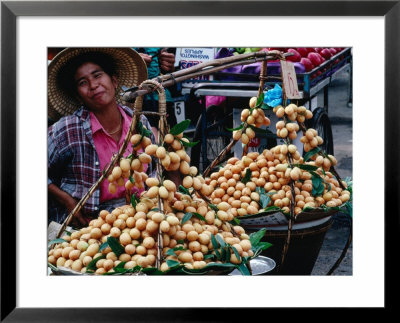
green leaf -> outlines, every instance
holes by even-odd
[[[244,127],[244,123],[241,123],[238,127],[234,128],[224,128],[227,130],[231,132],[240,130]]]
[[[291,166],[296,167],[297,167],[304,170],[309,171],[315,171],[319,168],[316,166],[304,164],[294,164]]]
[[[244,263],[239,264],[241,265],[237,265],[238,270],[240,271],[242,275],[246,276],[250,276],[250,273],[247,267]]]
[[[265,191],[264,187],[261,187],[257,186],[256,188],[256,192],[259,194],[264,194],[265,192]]]
[[[99,248],[99,252],[104,251],[102,250],[106,249],[109,245],[107,240],[106,242],[102,243]]]
[[[259,231],[251,233],[249,236],[252,246],[256,246],[261,240],[264,236],[266,232],[266,228],[263,228],[259,230]]]
[[[229,223],[233,225],[240,225],[240,220],[236,217],[234,217]]]
[[[189,126],[191,121],[192,120],[188,119],[177,124],[170,129],[170,133],[174,136],[184,132]]]
[[[166,262],[169,268],[172,268],[180,265],[180,262],[178,261],[173,260],[169,259]]]
[[[216,252],[219,247],[219,245],[214,235],[212,233],[211,235],[211,240],[213,247],[213,248]]]
[[[99,261],[101,259],[105,259],[106,257],[106,255],[102,255],[95,258],[90,262],[89,263],[87,266],[87,270],[91,270],[95,271],[97,269],[96,266],[97,261]]]
[[[138,201],[139,202],[140,201],[138,197],[134,194],[132,194],[131,199],[131,204],[135,209]]]
[[[216,212],[220,211],[219,210],[217,206],[213,204],[209,203],[211,204],[208,204],[210,208]]]
[[[117,269],[124,268],[124,265],[127,263],[123,261],[121,262],[115,267],[114,266],[114,270]]]
[[[134,178],[131,176],[129,176],[129,179],[132,184],[136,183],[135,182]]]
[[[179,184],[178,191],[181,192],[183,194],[191,196],[189,195],[191,195],[188,189],[187,190],[184,186],[180,185]]]
[[[181,144],[186,147],[193,147],[199,143],[201,141],[192,142],[188,142],[181,140],[180,139]]]
[[[149,211],[150,212],[158,212],[161,210],[158,208],[154,208]]]
[[[257,108],[263,104],[264,98],[264,94],[262,91],[257,99],[256,108],[257,106]]]
[[[222,247],[225,247],[226,245],[226,243],[222,237],[218,234],[216,235],[216,239]]]
[[[246,170],[245,176],[241,179],[241,182],[245,184],[250,181],[251,175],[251,171],[248,167]]]
[[[259,193],[260,197],[259,203],[263,210],[264,209],[268,206],[268,205],[271,199],[269,195],[264,194],[260,194]]]
[[[177,240],[177,244],[184,244],[185,240],[183,239],[179,239],[181,240]]]
[[[69,231],[66,230],[63,232],[69,236],[71,236],[72,233]]]
[[[232,249],[237,259],[241,259],[240,256],[240,255],[236,248],[232,246],[230,248]]]
[[[221,260],[225,262],[230,262],[228,261],[230,260],[226,261],[227,253],[229,254],[230,253],[225,250],[227,249],[222,248],[221,251]]]
[[[215,255],[213,254],[206,254],[208,255],[204,255],[204,260],[215,258]]]
[[[190,219],[191,219],[191,218],[193,214],[189,212],[186,212],[181,221],[181,225],[182,225]]]
[[[260,241],[256,246],[256,248],[254,248],[255,250],[253,251],[258,250],[264,250],[272,246],[272,243],[266,242],[264,242]],[[253,245],[252,248],[253,249]]]
[[[194,212],[193,211],[193,215],[194,215],[199,219],[205,222],[206,222],[206,220],[201,214]]]
[[[278,207],[273,205],[269,207],[268,207],[263,210],[265,212],[275,210],[277,210],[275,211],[282,210]]]
[[[117,257],[119,257],[123,252],[124,254],[125,250],[124,248],[115,237],[109,236],[108,238],[107,236],[107,241],[110,247]]]
[[[317,176],[313,175],[312,178],[312,187],[313,185],[312,191],[312,195],[315,196],[319,196],[323,194],[325,188],[323,180],[320,176]]]
[[[306,153],[304,157],[304,161],[308,161],[309,159],[320,151],[322,150],[318,147],[316,147]]]
[[[140,139],[140,143],[142,139],[145,135],[147,137],[151,137],[152,131],[144,127],[141,121],[140,120],[137,124],[138,133],[142,136],[141,140]]]
[[[66,240],[59,238],[60,239],[55,239],[49,242],[48,243],[48,247],[52,246],[51,245],[60,243],[67,242]]]
[[[175,251],[180,250],[188,250],[182,246],[178,246],[180,247],[176,247],[169,249],[166,253],[166,255],[175,256],[177,257],[176,253],[175,252]]]

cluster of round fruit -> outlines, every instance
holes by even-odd
[[[323,143],[323,139],[319,136],[316,130],[312,128],[308,128],[310,129],[307,129],[303,137],[300,138],[300,141],[303,143],[304,147],[304,151],[307,152],[320,145]]]
[[[278,106],[273,109],[277,117],[284,119],[277,122],[276,125],[277,132],[277,136],[283,138],[287,138],[293,140],[297,137],[297,133],[299,130],[299,124],[296,122],[302,123],[307,119],[311,119],[313,116],[312,111],[308,110],[303,106],[298,107],[294,104],[290,104],[286,107]]]
[[[110,212],[103,210],[99,213],[99,217],[90,222],[89,226],[62,237],[66,241],[55,245],[48,253],[48,262],[58,267],[66,267],[76,271],[84,273],[88,272],[88,266],[95,258],[102,257],[95,263],[94,274],[101,274],[113,272],[115,267],[122,264],[124,269],[129,269],[139,266],[144,268],[149,267],[155,267],[157,256],[157,238],[159,231],[162,236],[162,248],[163,259],[159,270],[165,271],[169,269],[167,260],[175,260],[183,264],[190,269],[199,269],[214,261],[215,257],[205,256],[215,253],[211,239],[211,235],[219,235],[237,251],[239,259],[233,251],[230,259],[232,263],[240,263],[243,257],[252,256],[251,244],[248,236],[242,227],[233,225],[221,220],[223,211],[228,205],[218,205],[221,209],[217,212],[211,209],[205,201],[176,192],[174,202],[180,201],[183,206],[182,212],[168,213],[164,214],[155,208],[158,202],[156,198],[143,197],[135,207],[128,205],[119,207]],[[101,248],[102,243],[107,242],[108,237],[113,237],[118,240],[123,251],[117,255],[109,246]],[[189,219],[185,219],[186,212],[195,212],[205,218],[198,218],[194,216]],[[172,248],[174,253],[167,253]]]
[[[169,133],[165,135],[163,143],[159,146],[155,144],[152,144],[145,148],[145,153],[149,155],[158,158],[165,170],[170,171],[174,171],[179,170],[183,174],[188,174],[190,167],[189,165],[190,161],[190,157],[186,152],[184,148],[183,142],[190,142],[187,138],[183,137],[183,133],[176,135]]]
[[[218,211],[211,209],[209,205],[203,199],[193,198],[184,194],[179,194],[178,200],[181,204],[178,208],[182,210],[174,213],[167,213],[165,220],[170,226],[161,227],[163,243],[163,248],[162,253],[164,258],[160,268],[163,272],[168,269],[167,260],[174,260],[179,262],[189,269],[201,269],[209,263],[214,262],[216,253],[211,238],[212,234],[216,237],[218,235],[228,244],[235,248],[238,253],[239,258],[231,250],[230,259],[231,263],[237,264],[242,262],[242,257],[252,256],[251,243],[249,237],[241,226],[235,226],[226,221],[233,220],[233,215],[229,213],[230,206],[226,203],[220,203],[218,206]],[[189,220],[185,220],[185,216],[190,213],[194,215]],[[173,255],[168,253],[170,249],[175,250]],[[178,205],[175,201],[174,208]],[[215,255],[211,259],[209,255]]]
[[[270,119],[265,116],[263,109],[256,107],[257,101],[257,97],[252,97],[249,102],[249,109],[243,109],[241,115],[241,121],[246,122],[248,126],[240,130],[233,131],[233,139],[238,140],[240,139],[243,144],[248,144],[250,140],[255,137],[255,131],[250,127],[253,126],[259,128],[263,125],[268,126],[270,123]]]
[[[135,152],[136,158],[133,154],[128,158],[121,158],[118,165],[113,168],[107,179],[109,183],[108,189],[111,194],[116,194],[118,186],[125,186],[125,188],[131,190],[134,186],[140,189],[144,189],[144,182],[147,178],[147,175],[144,171],[144,165],[151,163],[151,157],[147,154],[143,152],[151,143],[150,138],[137,134],[131,135],[130,141]],[[132,177],[134,181],[128,180]]]
[[[320,162],[312,161],[305,163],[294,145],[283,144],[275,147],[270,150],[266,149],[262,154],[253,151],[240,159],[234,157],[229,159],[226,165],[217,172],[213,172],[206,180],[206,184],[210,185],[213,189],[209,199],[215,204],[226,202],[231,206],[230,211],[234,216],[240,216],[256,214],[263,208],[274,205],[281,208],[283,212],[289,213],[292,201],[296,201],[295,210],[295,215],[308,207],[317,207],[324,205],[329,207],[341,205],[350,198],[350,191],[342,189],[338,182],[328,170],[324,175],[320,167],[315,171],[326,184],[320,196],[315,197],[311,194],[313,189],[312,174],[308,171],[301,169],[301,165],[320,166]],[[262,207],[261,194],[267,199],[268,203]],[[294,197],[293,199],[290,181],[294,181]],[[288,153],[292,155],[292,164],[289,164]]]

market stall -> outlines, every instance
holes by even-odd
[[[145,81],[136,88],[126,89],[123,99],[134,103],[135,112],[129,131],[119,152],[115,155],[97,183],[89,190],[57,231],[56,238],[49,241],[48,261],[50,269],[56,274],[74,273],[89,275],[95,274],[108,275],[162,275],[237,274],[248,275],[269,273],[277,265],[277,273],[285,273],[282,269],[289,249],[291,235],[298,223],[312,221],[325,220],[342,208],[348,206],[351,200],[351,183],[344,182],[335,171],[335,157],[319,147],[324,142],[315,129],[306,126],[305,121],[313,118],[313,112],[300,104],[288,103],[287,83],[282,82],[282,104],[273,108],[264,103],[267,66],[269,61],[279,60],[283,67],[289,54],[275,50],[266,52],[251,53],[214,60],[152,80]],[[201,75],[210,75],[233,66],[250,64],[257,61],[261,62],[260,77],[257,93],[247,103],[240,115],[240,125],[230,131],[232,139],[203,172],[191,164],[191,158],[187,151],[198,144],[184,136],[190,125],[190,120],[185,120],[172,127],[166,123],[166,113],[164,87]],[[109,181],[110,188],[121,182],[125,186],[127,193],[125,206],[117,208],[111,212],[103,211],[85,227],[78,230],[67,230],[71,220],[103,180]],[[145,128],[137,117],[148,112],[142,110],[142,95],[156,90],[159,96],[159,142],[153,143],[148,139],[150,130]],[[276,124],[278,137],[283,141],[261,152],[248,150],[248,142],[255,137],[255,132],[268,133],[262,126],[269,126],[272,122],[263,111],[269,111],[280,119]],[[285,220],[285,240],[275,260],[262,254],[272,246],[266,234],[268,226],[264,221],[276,221],[277,217]],[[222,162],[236,142],[243,142],[242,156],[229,158]],[[299,152],[288,133],[302,135],[305,154]],[[157,175],[153,178],[143,172],[143,164],[156,163]],[[181,182],[177,184],[168,177],[171,172],[180,172]],[[132,145],[134,151],[127,159],[122,157],[127,145]],[[146,189],[140,195],[132,194],[133,187]]]

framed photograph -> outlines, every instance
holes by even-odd
[[[392,258],[396,253],[393,238],[398,232],[398,217],[395,207],[399,202],[398,173],[399,67],[399,37],[400,5],[398,1],[164,1],[69,1],[1,1],[1,143],[1,320],[7,322],[50,321],[54,322],[98,320],[102,322],[131,321],[172,321],[177,322],[232,319],[241,311],[250,308],[264,316],[269,308],[337,307],[341,308],[356,307],[388,308],[391,304],[388,290],[394,283],[388,281]],[[353,236],[354,270],[352,276],[300,277],[269,276],[259,277],[102,277],[48,276],[44,253],[47,248],[47,168],[47,48],[52,47],[191,47],[256,47],[263,44],[319,47],[328,46],[351,47],[353,52],[353,121],[354,231]]]

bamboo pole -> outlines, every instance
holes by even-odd
[[[272,51],[268,52],[259,52],[255,53],[238,55],[230,57],[218,59],[208,62],[196,65],[192,67],[155,78],[152,80],[159,82],[164,88],[194,77],[211,74],[234,66],[251,64],[280,58],[292,55],[288,53],[283,54],[277,51]],[[123,100],[127,102],[133,102],[137,96],[143,95],[151,92],[150,88],[145,89],[128,91],[123,95]]]

